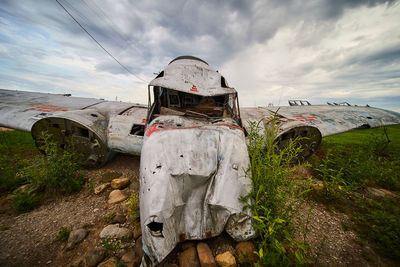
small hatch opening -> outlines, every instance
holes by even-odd
[[[148,224],[147,225],[152,235],[156,237],[163,237],[162,230],[163,232],[163,223],[155,222],[154,221]]]
[[[155,77],[158,78],[165,76],[164,75],[164,71],[162,71]]]
[[[131,135],[135,135],[144,136],[144,131],[145,127],[144,125],[134,124],[131,129],[130,134]]]
[[[225,78],[222,76],[221,77],[221,87],[226,88],[228,88],[228,86],[227,86]]]

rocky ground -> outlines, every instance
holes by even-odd
[[[141,244],[141,232],[139,224],[133,221],[123,201],[139,189],[139,158],[122,155],[118,155],[114,160],[102,168],[88,172],[89,181],[81,192],[70,196],[47,196],[40,207],[29,213],[15,215],[9,207],[9,196],[1,196],[0,207],[3,212],[0,216],[0,266],[97,266],[116,266],[120,264],[127,266],[139,266],[142,255]],[[322,204],[309,202],[301,208],[300,217],[299,238],[304,237],[311,246],[312,255],[316,265],[326,266],[330,265],[341,266],[357,265],[372,266],[388,264],[380,259],[366,244],[360,245],[353,230],[344,227],[350,220],[345,214],[330,211]],[[187,242],[180,244],[162,264],[164,266],[201,266],[231,266],[240,265],[243,253],[251,255],[255,245],[251,242],[237,243],[224,233],[220,236],[203,242]],[[67,243],[58,239],[60,227],[66,227],[72,230]],[[367,261],[364,254],[375,255]],[[252,255],[249,260],[255,261]]]

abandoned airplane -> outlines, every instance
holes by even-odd
[[[237,241],[251,239],[255,233],[251,223],[251,214],[243,210],[239,198],[251,191],[251,179],[245,175],[249,164],[246,142],[246,136],[249,122],[279,116],[280,130],[275,140],[279,146],[284,146],[288,140],[298,137],[307,137],[300,140],[303,150],[301,157],[306,158],[318,148],[322,137],[355,129],[400,124],[400,113],[376,108],[336,105],[315,106],[302,103],[284,107],[239,108],[238,95],[221,74],[213,69],[203,60],[190,56],[174,58],[148,85],[149,99],[148,105],[144,105],[62,95],[5,90],[0,90],[0,126],[31,132],[38,148],[42,143],[42,131],[48,132],[61,149],[67,149],[72,135],[76,146],[85,155],[92,166],[100,166],[106,162],[110,151],[141,155],[140,168],[140,215],[143,232],[144,250],[152,263],[161,262],[173,249],[177,243],[185,240],[210,238],[218,235],[225,230]]]

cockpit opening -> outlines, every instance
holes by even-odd
[[[153,86],[153,91],[155,98],[151,108],[150,120],[161,115],[177,115],[195,117],[201,119],[228,118],[239,119],[237,108],[236,97],[237,97],[236,93],[211,96],[205,96],[183,92],[157,86]]]

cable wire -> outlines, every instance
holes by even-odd
[[[88,32],[73,16],[59,1],[60,0],[56,0],[56,1],[64,10],[84,31],[109,55],[111,57],[124,69],[129,73],[138,79],[146,83],[148,83],[147,82],[133,73],[121,63],[109,52]]]

